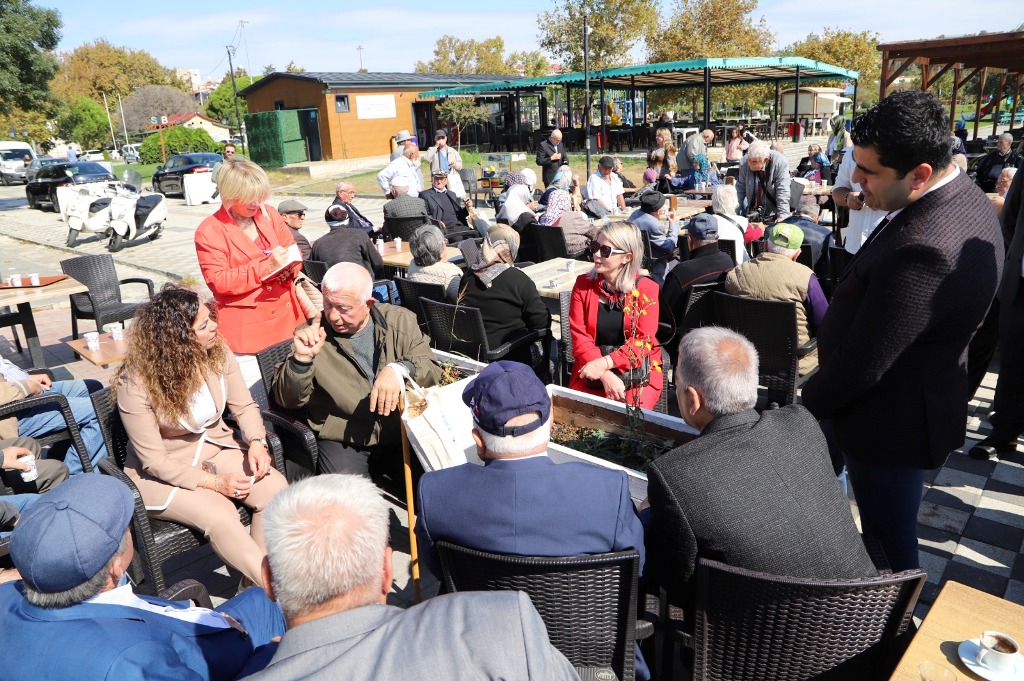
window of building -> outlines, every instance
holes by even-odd
[[[335,95],[335,108],[337,113],[347,113],[350,111],[349,100],[349,95],[345,94]]]

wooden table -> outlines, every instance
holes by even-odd
[[[22,326],[33,367],[46,367],[45,360],[35,324],[31,306],[32,303],[67,296],[76,293],[83,293],[88,291],[88,287],[69,277],[58,282],[43,287],[8,287],[0,288],[0,308],[7,306],[16,305],[20,316],[19,322]]]
[[[404,270],[408,268],[412,260],[412,257],[408,241],[402,240],[401,249],[396,249],[394,241],[384,243],[384,248],[380,252],[384,265]],[[452,261],[457,261],[462,259],[462,253],[457,247],[447,246],[442,256],[445,260]]]
[[[926,660],[931,660],[953,669],[960,679],[969,680],[978,678],[963,665],[956,650],[962,641],[978,637],[985,630],[996,630],[1007,634],[1018,641],[1024,640],[1024,607],[950,580],[943,587],[910,645],[890,679],[904,681],[919,681],[918,666]]]
[[[713,194],[714,189],[710,187],[703,189],[687,189],[681,193],[690,197],[706,197],[710,198]]]
[[[110,333],[104,333],[99,335],[99,350],[91,350],[87,348],[85,337],[64,342],[69,346],[79,355],[94,364],[105,368],[111,364],[123,361],[128,349],[128,342],[126,338],[119,340],[114,340]]]
[[[710,200],[694,199],[687,199],[685,205],[681,200],[677,202],[677,206],[674,212],[677,218],[681,220],[690,218],[701,213],[707,212],[705,210],[713,204]]]
[[[523,268],[522,271],[527,274],[536,285],[542,298],[553,299],[557,302],[560,293],[564,291],[571,291],[578,276],[590,272],[593,268],[593,262],[577,261],[566,258],[555,258],[550,260]],[[573,263],[573,270],[568,270],[568,263]]]
[[[834,188],[834,185],[821,186],[823,185],[804,185],[803,196],[829,196]]]

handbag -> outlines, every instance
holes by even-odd
[[[398,373],[401,381],[401,394],[404,405],[401,415],[403,426],[406,430],[411,446],[425,471],[432,471],[464,464],[467,460],[463,447],[459,445],[456,433],[463,431],[464,425],[448,418],[443,402],[436,389],[426,389],[418,385],[411,377],[404,366],[399,363],[393,363],[388,365]]]

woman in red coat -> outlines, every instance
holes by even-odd
[[[640,230],[630,222],[614,222],[602,228],[591,245],[595,266],[592,272],[578,277],[573,289],[570,310],[570,322],[574,359],[570,388],[649,409],[655,407],[663,387],[660,348],[655,337],[658,329],[658,285],[652,279],[639,275],[644,250]]]
[[[289,265],[288,249],[294,241],[280,214],[264,203],[270,198],[271,188],[266,174],[257,164],[244,159],[224,161],[218,168],[216,179],[223,206],[200,224],[195,235],[196,251],[203,276],[217,303],[220,333],[231,351],[236,354],[243,378],[250,389],[261,380],[254,354],[272,345],[292,337],[295,327],[306,317],[293,282],[300,265]],[[254,395],[262,397],[262,389],[253,389]]]

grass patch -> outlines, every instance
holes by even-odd
[[[151,180],[153,173],[161,164],[140,164],[136,163],[130,164],[116,163],[112,165],[112,171],[115,176],[120,178],[125,170],[131,170],[140,174],[142,180],[146,181]]]

